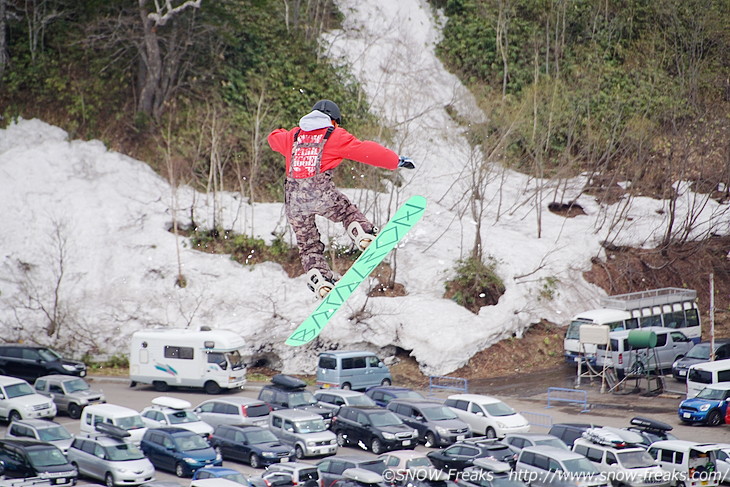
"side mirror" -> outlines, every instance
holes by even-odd
[[[381,368],[383,368],[385,366],[383,362],[382,361],[378,363],[378,367]]]
[[[481,417],[485,416],[483,412],[481,411],[479,411],[475,413],[476,416],[480,416]]]

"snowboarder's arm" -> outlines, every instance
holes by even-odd
[[[335,133],[339,132],[336,145],[338,154],[340,157],[371,165],[388,169],[394,170],[398,167],[399,157],[395,152],[373,141],[361,141],[345,130],[337,130]]]
[[[273,131],[269,134],[267,139],[270,146],[273,150],[282,154],[286,156],[291,149],[291,144],[289,140],[289,131],[281,128]]]

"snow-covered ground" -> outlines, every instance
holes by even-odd
[[[252,358],[267,358],[286,373],[313,372],[318,349],[374,349],[386,357],[397,346],[411,351],[426,373],[445,374],[463,365],[473,354],[503,338],[520,334],[540,318],[563,324],[576,312],[597,306],[602,291],[581,278],[593,257],[602,255],[601,246],[618,207],[601,207],[591,197],[580,194],[583,177],[559,184],[565,201],[577,198],[587,215],[566,219],[547,211],[558,182],[532,180],[494,164],[483,188],[481,231],[485,253],[493,260],[507,290],[496,306],[484,307],[477,316],[443,297],[445,281],[453,276],[456,261],[470,254],[477,227],[469,205],[474,168],[483,162],[445,110],[448,104],[473,121],[484,119],[467,90],[445,70],[433,53],[441,22],[423,0],[337,0],[346,18],[342,31],[328,33],[322,41],[335,61],[348,63],[363,86],[375,110],[397,133],[393,149],[416,160],[417,170],[402,173],[407,183],[385,195],[353,190],[347,192],[375,221],[382,224],[399,203],[416,193],[430,200],[425,217],[397,249],[397,281],[405,285],[409,295],[396,298],[369,298],[359,289],[314,344],[296,349],[283,344],[286,337],[317,305],[302,277],[290,279],[276,263],[244,267],[221,255],[209,255],[190,249],[189,242],[168,232],[175,209],[178,219],[185,224],[194,205],[197,223],[222,222],[224,227],[271,241],[275,232],[284,232],[292,243],[281,204],[248,204],[236,194],[218,194],[215,215],[212,197],[182,187],[175,195],[168,184],[144,163],[106,149],[100,141],[71,141],[63,130],[36,120],[21,120],[0,131],[0,207],[6,215],[0,237],[0,329],[4,340],[32,340],[82,352],[126,353],[128,337],[137,329],[150,326],[227,328],[239,332],[250,345]],[[650,246],[664,233],[666,202],[638,197],[621,217],[621,245]],[[723,209],[711,201],[698,221],[698,232],[711,223],[724,234],[730,233],[727,221],[720,228],[711,217]],[[48,314],[62,313],[56,339],[48,336]],[[345,243],[344,230],[322,220],[321,230]],[[183,288],[175,286],[179,263],[188,285]],[[686,191],[678,212],[686,211],[693,195]],[[534,196],[539,182],[541,199]]]

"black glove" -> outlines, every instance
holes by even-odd
[[[408,157],[402,156],[400,156],[399,159],[398,167],[401,168],[413,169],[415,168],[415,164],[413,160]]]

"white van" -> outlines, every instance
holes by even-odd
[[[689,367],[687,374],[687,398],[695,397],[698,393],[708,385],[717,384],[723,382],[730,384],[730,359],[713,361],[695,364]]]
[[[320,353],[316,376],[316,385],[321,388],[335,388],[361,390],[367,389],[368,387],[380,385],[388,386],[392,384],[392,377],[389,369],[374,353],[363,351],[333,351]]]
[[[82,415],[80,419],[80,432],[89,436],[97,434],[96,425],[100,423],[108,423],[118,427],[126,431],[130,434],[130,440],[134,443],[139,446],[144,435],[147,429],[139,412],[129,408],[112,404],[97,404],[88,406],[82,411]]]
[[[696,487],[713,487],[719,484],[721,477],[717,470],[716,455],[717,444],[703,443],[681,440],[664,440],[653,443],[649,448],[648,452],[670,476],[671,486]]]
[[[624,430],[600,428],[591,428],[580,438],[576,439],[573,445],[573,451],[584,456],[596,466],[601,472],[605,474],[613,485],[635,487],[669,487],[669,481],[664,471],[645,449],[636,445],[640,444],[642,439],[641,435]],[[625,436],[630,434],[636,436],[632,443],[622,442]],[[601,436],[600,431],[607,429],[608,436]],[[619,442],[610,441],[615,432]],[[600,441],[606,437],[609,441]]]
[[[209,394],[216,394],[225,389],[234,389],[243,387],[246,382],[246,368],[241,356],[246,344],[241,336],[231,331],[223,330],[151,329],[134,332],[131,339],[129,361],[132,386],[138,383],[151,384],[158,392],[165,392],[172,386],[201,387]]]

